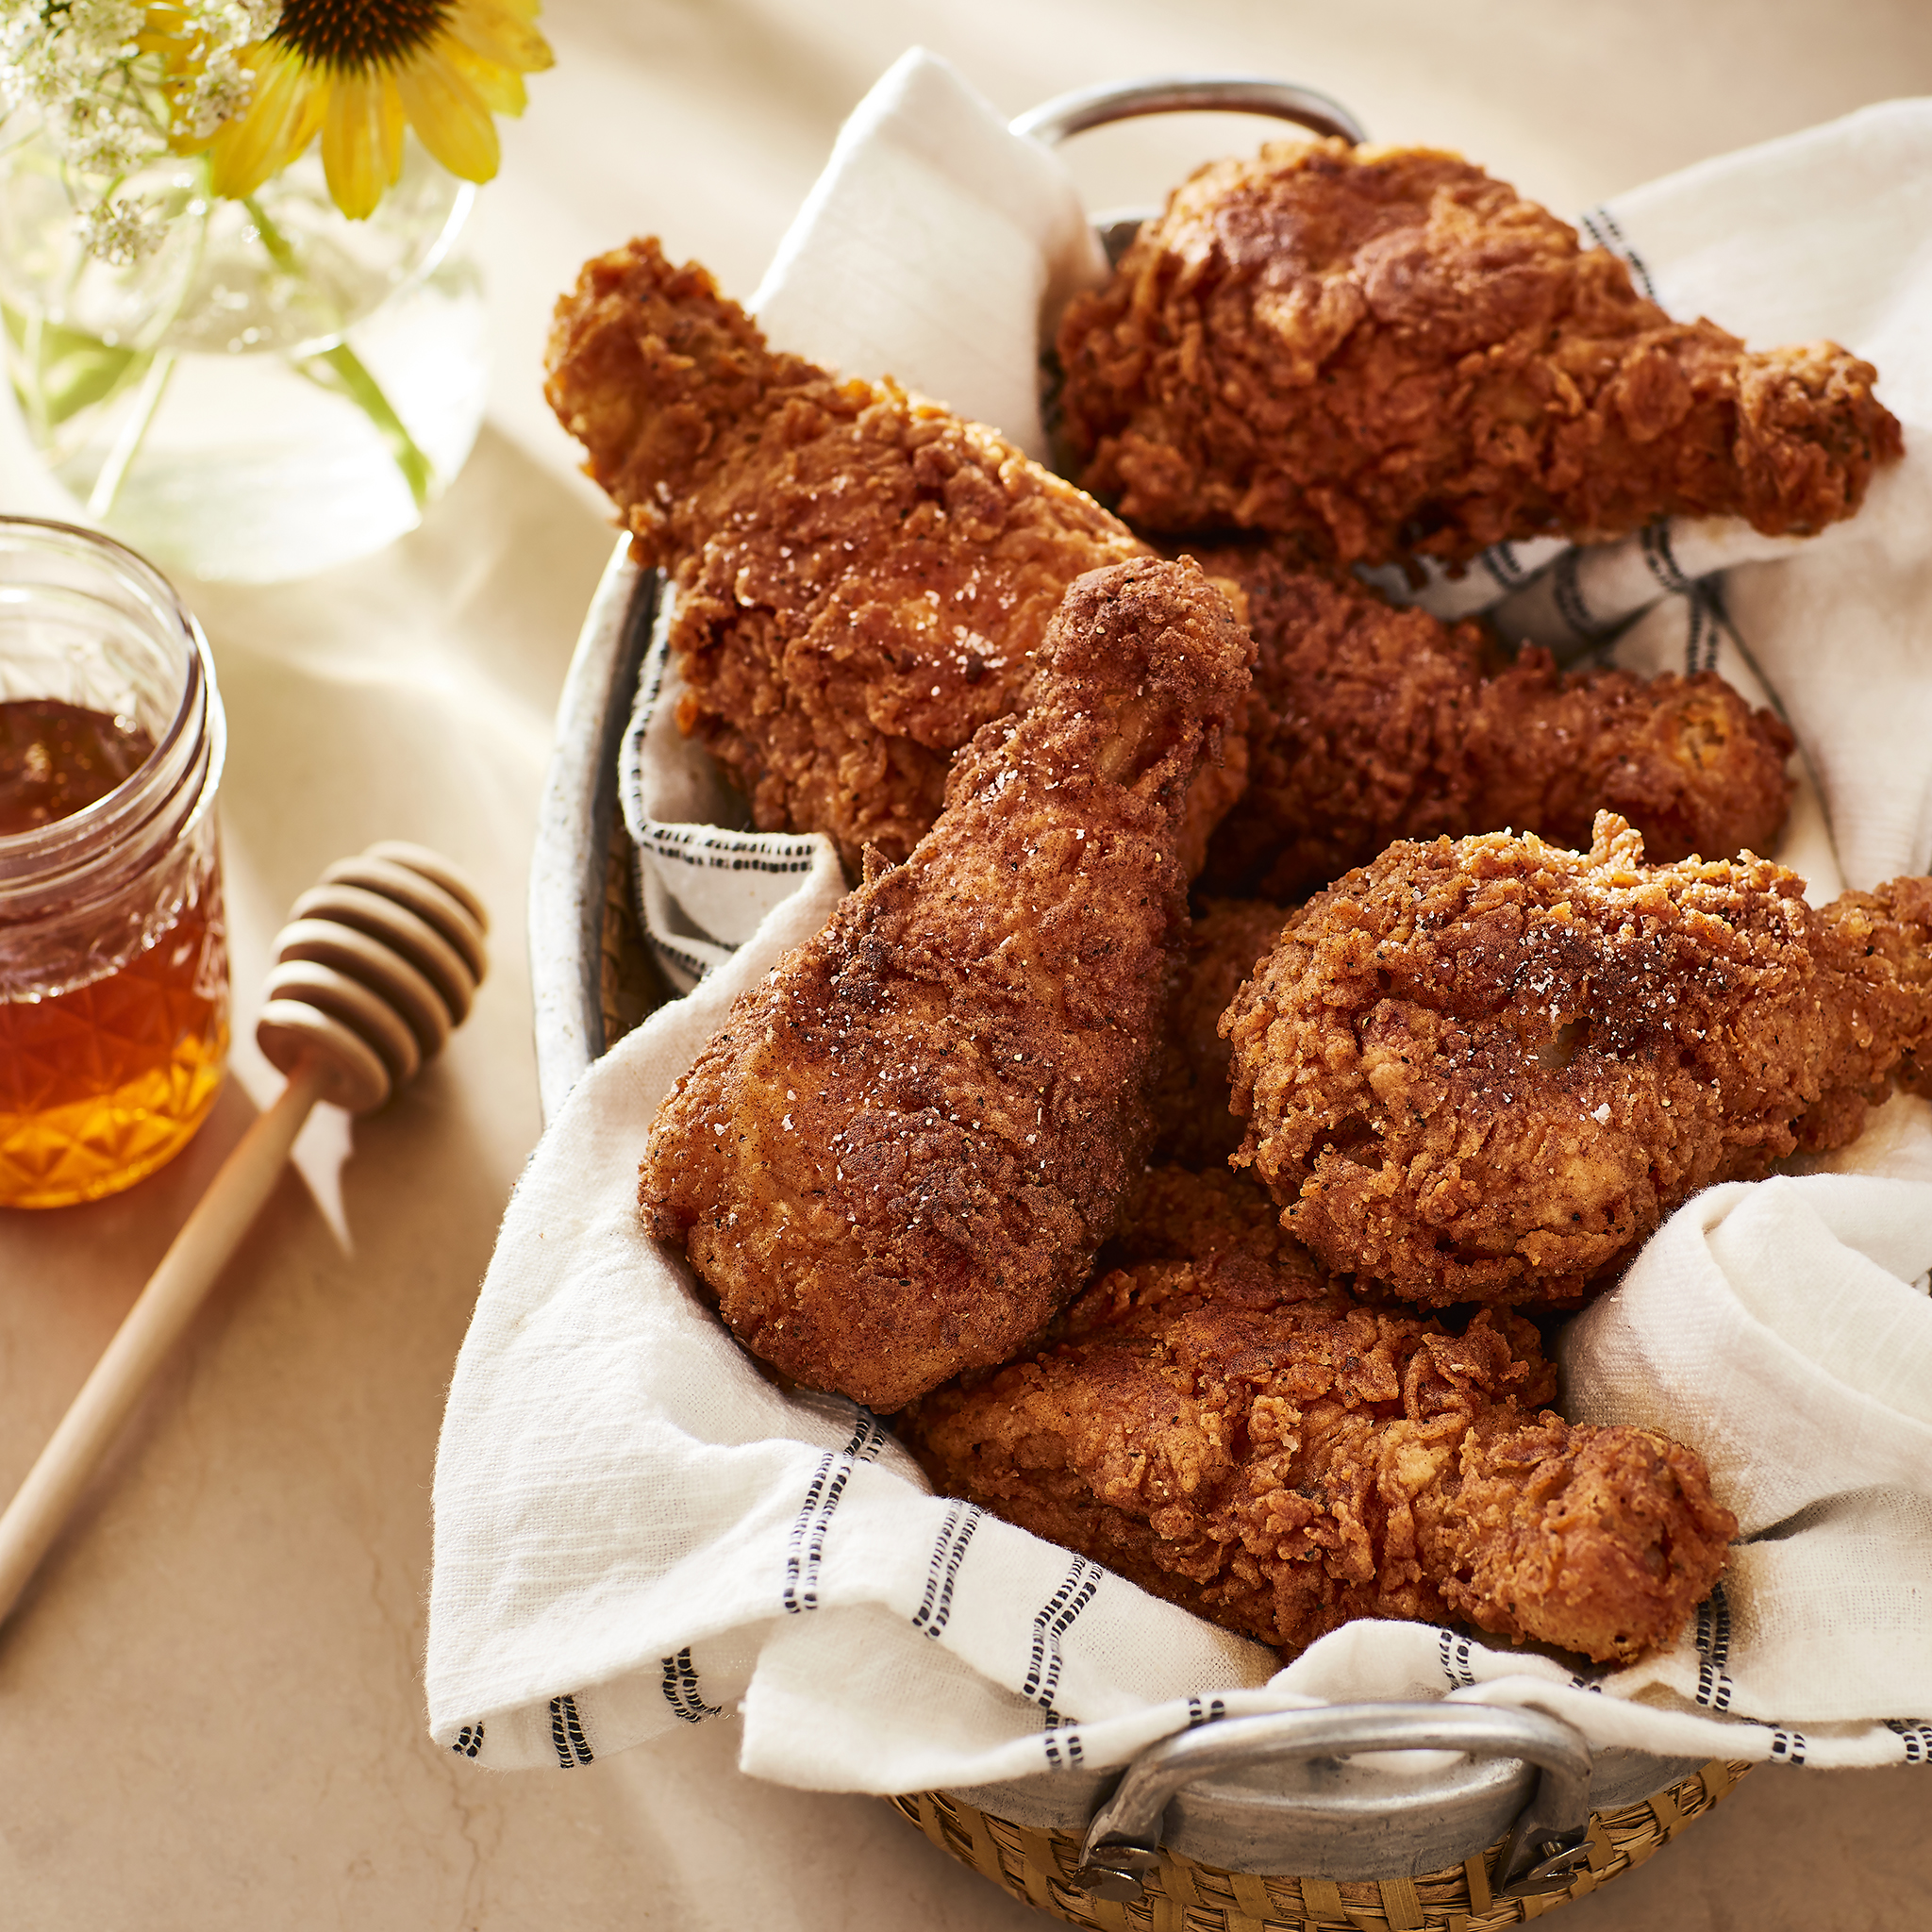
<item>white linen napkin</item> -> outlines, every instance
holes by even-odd
[[[1036,347],[1043,325],[1076,291],[1105,281],[1108,264],[1067,170],[1041,143],[1010,136],[1002,117],[946,63],[915,47],[886,73],[842,126],[829,163],[781,242],[750,307],[772,342],[849,375],[894,378],[972,420],[992,424],[1031,457],[1044,461],[1047,444],[1040,415]]]
[[[642,1233],[634,1176],[649,1115],[741,990],[824,923],[843,886],[816,841],[796,841],[800,884],[724,905],[723,862],[686,892],[718,921],[697,991],[658,1012],[585,1076],[541,1145],[511,1203],[451,1391],[437,1469],[427,1684],[433,1735],[484,1766],[564,1765],[741,1707],[745,1770],[798,1785],[888,1792],[1121,1763],[1155,1738],[1214,1716],[1337,1699],[1443,1696],[1540,1705],[1600,1741],[1678,1755],[1869,1765],[1932,1757],[1931,1304],[1919,1278],[1932,1257],[1932,1107],[1894,1100],[1859,1143],[1801,1175],[1709,1191],[1667,1223],[1619,1290],[1574,1325],[1562,1357],[1573,1414],[1641,1419],[1706,1450],[1746,1529],[1724,1585],[1674,1650],[1624,1671],[1585,1672],[1429,1625],[1354,1624],[1276,1673],[1273,1657],[973,1507],[935,1496],[876,1421],[842,1399],[781,1395],[715,1324],[678,1259]],[[1882,391],[1905,420],[1909,456],[1856,525],[1669,594],[1648,564],[1658,606],[1688,627],[1714,609],[1789,706],[1831,811],[1802,833],[1827,864],[1834,834],[1857,881],[1925,863],[1932,619],[1910,521],[1932,457],[1932,350],[1903,323],[1884,341]],[[1856,249],[1823,216],[1798,225],[1856,304],[1833,310],[1828,275],[1810,275],[1805,326],[1871,353],[1868,322],[1905,313],[1929,256],[1913,210],[1932,195],[1932,103],[1872,111],[1636,192],[1597,217],[1666,292],[1757,334],[1715,282],[1782,248],[1786,208],[1842,208]],[[881,192],[915,229],[931,174],[1010,179],[978,151],[1011,142],[946,68],[924,58],[911,73],[933,125],[949,89],[961,145],[927,151],[925,172],[883,165],[892,116],[862,108],[813,207],[863,232],[865,196]],[[663,704],[644,706],[630,770],[641,824],[701,806],[702,771],[651,765],[647,739],[677,755]],[[1671,532],[1672,555],[1698,569],[1762,540]],[[1629,554],[1576,563],[1578,582],[1631,582]],[[877,364],[917,382],[921,343]],[[913,301],[901,312],[924,326],[949,318]],[[1055,280],[1040,266],[1016,313]],[[903,62],[886,104],[908,97]],[[1656,608],[1636,636],[1667,629]]]

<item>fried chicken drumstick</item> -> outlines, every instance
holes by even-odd
[[[546,394],[560,422],[587,447],[587,470],[623,510],[639,561],[669,571],[679,599],[671,638],[685,682],[677,719],[747,795],[759,829],[826,832],[855,876],[868,841],[895,862],[906,858],[940,811],[949,762],[976,729],[1019,705],[1045,628],[1069,584],[1082,573],[1146,552],[1118,520],[991,431],[884,382],[845,381],[801,358],[773,351],[754,323],[696,263],[674,268],[655,241],[638,241],[586,264],[576,289],[559,302],[548,348]]]
[[[1262,528],[1296,537],[1314,557],[1348,564],[1421,554],[1464,561],[1498,541],[1556,532],[1588,541],[1622,535],[1666,515],[1740,515],[1764,533],[1809,533],[1857,509],[1874,466],[1902,453],[1900,425],[1873,395],[1874,369],[1831,343],[1755,352],[1707,320],[1680,324],[1635,291],[1626,266],[1603,249],[1582,250],[1575,230],[1451,153],[1326,142],[1265,146],[1257,159],[1216,162],[1192,175],[1130,245],[1109,285],[1072,302],[1060,326],[1062,430],[1081,481],[1141,528]]]
[[[1711,1499],[1706,1469],[1694,1452],[1640,1428],[1571,1426],[1545,1408],[1556,1383],[1528,1322],[1484,1310],[1458,1338],[1430,1320],[1365,1306],[1336,1287],[1308,1300],[1306,1275],[1173,1260],[1110,1274],[1071,1307],[1041,1351],[990,1377],[966,1378],[921,1400],[896,1423],[937,1486],[1107,1565],[1146,1589],[1291,1655],[1351,1618],[1462,1619],[1496,1635],[1543,1641],[1600,1660],[1627,1657],[1668,1640],[1722,1571],[1736,1520]]]
[[[1232,1049],[1233,1108],[1249,1119],[1238,1162],[1252,1163],[1284,1207],[1283,1224],[1332,1268],[1374,1278],[1423,1304],[1572,1300],[1603,1284],[1677,1205],[1712,1183],[1762,1176],[1782,1156],[1845,1145],[1893,1083],[1932,1094],[1932,879],[1904,878],[1811,909],[1796,874],[1761,859],[1647,865],[1640,835],[1607,812],[1586,854],[1507,834],[1393,846],[1298,909],[1222,1022]]]
[[[1295,900],[1368,860],[1392,841],[1513,828],[1565,845],[1587,845],[1596,811],[1609,808],[1637,825],[1655,859],[1769,850],[1782,828],[1792,787],[1785,770],[1794,741],[1774,713],[1752,707],[1715,673],[1640,678],[1623,670],[1593,668],[1560,675],[1546,651],[1526,648],[1512,662],[1475,622],[1448,626],[1420,609],[1396,608],[1353,579],[1298,568],[1281,542],[1187,548],[1210,575],[1241,585],[1258,653],[1248,725],[1247,791],[1208,845],[1207,887]]]
[[[821,934],[747,993],[661,1108],[650,1133],[640,1194],[656,1234],[684,1248],[728,1324],[753,1352],[797,1380],[890,1411],[964,1368],[1003,1361],[1083,1282],[1152,1132],[1144,1090],[1171,976],[1186,929],[1185,880],[1176,857],[1190,781],[1233,717],[1247,687],[1250,641],[1196,567],[1147,558],[1092,573],[1074,583],[1047,634],[1031,710],[978,736],[952,768],[944,813],[901,867],[874,865]]]

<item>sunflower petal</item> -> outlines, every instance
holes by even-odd
[[[387,181],[391,187],[400,178],[408,122],[392,76],[384,73],[376,81],[379,91],[377,120]]]
[[[443,42],[441,51],[450,67],[467,80],[491,112],[520,117],[526,104],[526,93],[520,75],[476,55],[472,49],[452,40]]]
[[[321,129],[328,103],[330,80],[326,71],[318,72],[310,69],[311,84],[303,100],[290,133],[289,159],[298,157]]]
[[[458,0],[444,19],[444,31],[487,60],[517,72],[541,72],[553,66],[555,57],[546,41],[536,29],[492,0]]]
[[[330,196],[343,214],[354,220],[365,219],[375,208],[385,186],[376,117],[381,89],[381,81],[338,74],[332,80],[322,132],[322,157]]]
[[[479,182],[492,178],[500,160],[499,143],[489,108],[470,82],[442,56],[447,41],[441,35],[419,58],[392,71],[403,110],[429,153],[458,177]]]
[[[297,60],[267,52],[258,63],[255,96],[244,113],[223,125],[209,144],[212,189],[216,194],[235,198],[248,195],[300,153],[313,132],[321,103],[310,101],[318,90],[316,81]]]

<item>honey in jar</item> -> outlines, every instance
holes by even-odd
[[[131,1185],[179,1151],[208,1113],[219,1086],[227,1042],[227,978],[213,808],[223,749],[223,721],[204,639],[161,578],[131,553],[90,534],[26,520],[0,519],[0,1207],[55,1207],[94,1198]]]

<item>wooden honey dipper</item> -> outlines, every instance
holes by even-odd
[[[380,1106],[434,1054],[467,1015],[486,970],[487,912],[471,883],[448,861],[421,846],[386,841],[326,869],[321,885],[298,898],[278,941],[256,1040],[271,1063],[288,1077],[284,1091],[237,1144],[142,1290],[0,1520],[0,1621],[5,1619],[71,1512],[92,1472],[267,1199],[304,1122],[318,1100],[361,1113]]]

